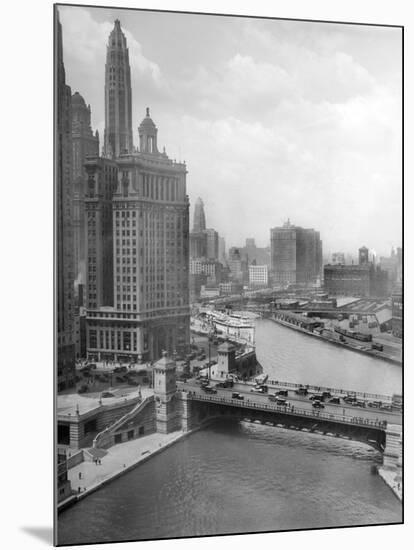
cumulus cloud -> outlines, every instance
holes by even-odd
[[[320,230],[326,249],[352,251],[364,244],[385,253],[391,244],[401,243],[401,107],[400,36],[388,29],[271,21],[226,19],[225,33],[216,18],[197,18],[196,27],[191,24],[191,16],[174,17],[174,44],[165,32],[164,42],[156,33],[157,18],[123,18],[122,23],[130,51],[135,129],[148,105],[159,128],[159,145],[166,144],[170,157],[188,161],[188,190],[192,204],[201,195],[206,205],[207,223],[225,236],[228,244],[242,244],[246,237],[253,235],[261,245],[269,244],[269,228],[281,224],[288,216],[295,223]],[[79,90],[91,104],[96,124],[103,126],[103,90],[106,43],[114,19],[98,21],[87,8],[61,8],[66,66],[69,83]],[[163,29],[168,30],[167,14],[163,14]]]

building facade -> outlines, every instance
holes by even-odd
[[[268,265],[270,268],[270,249],[257,247],[254,238],[246,238],[245,246],[239,249],[242,257],[244,259],[249,263],[255,262],[258,265]]]
[[[392,328],[392,334],[399,338],[403,338],[403,302],[402,285],[397,285],[392,295],[392,318],[391,322]]]
[[[292,225],[289,220],[281,227],[271,228],[271,267],[273,282],[276,284],[314,283],[321,279],[322,265],[322,243],[319,232],[312,229],[306,229]]]
[[[334,265],[341,264],[345,264],[345,254],[342,252],[334,252],[336,253],[332,253],[332,264]]]
[[[237,282],[243,283],[248,281],[248,271],[247,260],[243,259],[239,249],[235,247],[231,247],[229,250],[228,261],[228,266],[230,270],[230,277],[232,281]]]
[[[74,249],[75,281],[75,291],[78,296],[78,285],[86,283],[86,235],[85,212],[85,192],[87,175],[84,165],[88,156],[97,157],[99,154],[99,135],[97,131],[94,135],[91,126],[91,110],[89,105],[87,106],[82,96],[76,91],[72,96],[71,102],[72,112],[72,155],[73,177],[73,227]]]
[[[164,350],[181,353],[186,351],[189,341],[189,201],[186,192],[186,165],[171,161],[165,152],[159,153],[157,142],[157,130],[148,110],[139,128],[140,150],[132,153],[125,153],[115,160],[109,159],[90,160],[86,163],[88,174],[88,188],[91,192],[86,202],[89,219],[94,222],[88,246],[88,296],[87,329],[88,357],[142,362],[159,358]]]
[[[201,232],[192,232],[190,235],[190,257],[195,258],[203,258],[207,257],[207,235],[205,231]]]
[[[105,71],[105,123],[104,146],[104,157],[116,158],[126,152],[130,154],[133,150],[132,117],[132,98],[131,79],[129,59],[129,53],[125,36],[121,28],[120,21],[116,19],[114,27],[108,38]]]
[[[206,220],[204,208],[204,204],[201,198],[199,197],[196,202],[195,206],[193,224],[193,233],[203,233],[206,229]]]
[[[328,265],[324,266],[324,286],[329,295],[335,295],[369,297],[383,297],[387,296],[387,273],[378,268],[375,268],[372,263],[364,264],[360,265]]]
[[[257,265],[251,264],[253,265],[249,265],[249,285],[253,287],[268,287],[268,265]]]
[[[208,259],[218,260],[219,256],[219,237],[218,232],[211,228],[205,229],[206,239],[206,255]]]
[[[56,253],[57,263],[56,267],[57,309],[57,377],[58,391],[75,385],[74,307],[74,270],[73,218],[72,167],[72,131],[71,90],[66,81],[62,47],[62,29],[56,8],[55,13],[55,31],[56,35],[55,44],[56,49],[55,56],[57,63],[55,74],[55,142],[56,146],[55,155],[55,212],[56,234]]]

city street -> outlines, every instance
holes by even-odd
[[[359,418],[366,419],[372,422],[379,421],[386,421],[393,424],[402,424],[402,418],[401,413],[382,410],[368,407],[364,408],[350,405],[343,402],[339,405],[326,403],[324,409],[316,409],[312,407],[313,401],[309,399],[309,396],[298,396],[293,391],[289,391],[289,395],[285,399],[295,408],[315,413],[318,411],[325,413],[343,416],[347,418]],[[272,404],[276,406],[276,403],[269,400],[269,394],[260,394],[250,391],[252,387],[251,385],[236,383],[233,388],[217,388],[217,394],[212,394],[219,397],[231,398],[232,392],[238,392],[244,396],[244,402],[263,404]],[[199,395],[208,395],[195,380],[189,380],[185,383],[178,382],[178,388],[188,391],[192,391]],[[272,389],[269,393],[273,393],[277,390]],[[215,387],[215,381],[210,384]]]

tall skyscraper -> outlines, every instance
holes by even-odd
[[[211,228],[205,230],[207,245],[207,258],[217,260],[219,256],[219,237],[218,232]]]
[[[133,152],[132,115],[132,97],[129,55],[126,38],[121,29],[120,21],[116,19],[114,27],[109,36],[107,47],[107,53],[105,69],[105,120],[104,153],[105,157],[116,158],[121,154]]]
[[[366,265],[370,263],[369,260],[369,250],[367,247],[363,246],[364,247],[359,248],[359,265]]]
[[[138,362],[159,359],[163,350],[185,352],[190,341],[189,278],[189,203],[186,190],[186,165],[170,160],[165,152],[158,152],[156,127],[147,108],[146,116],[139,127],[140,150],[123,155],[116,159],[90,159],[86,164],[88,175],[86,207],[88,223],[87,332],[88,357]]]
[[[281,227],[271,228],[271,266],[274,283],[285,284],[308,283],[316,282],[320,279],[322,267],[322,243],[319,233],[313,229],[306,229],[292,225],[289,220]]]
[[[193,225],[193,233],[200,233],[206,230],[206,220],[204,208],[204,204],[201,198],[198,198],[196,202],[195,207]]]
[[[84,166],[87,156],[97,157],[99,154],[99,135],[97,131],[94,136],[91,126],[91,110],[89,105],[87,106],[82,96],[76,91],[72,96],[71,104],[72,106],[72,135],[73,167],[73,214],[74,248],[75,292],[79,284],[86,284],[86,241],[85,218],[85,202],[86,171]]]
[[[71,136],[72,126],[71,103],[71,89],[66,83],[62,46],[62,28],[60,23],[57,9],[55,9],[55,30],[56,36],[55,45],[55,111],[56,115],[55,126],[55,211],[56,233],[56,252],[57,262],[56,269],[57,291],[57,371],[58,391],[73,386],[75,381],[74,311],[74,270],[73,223],[72,166],[72,145]]]
[[[224,264],[226,261],[226,246],[224,237],[219,236],[219,261]]]

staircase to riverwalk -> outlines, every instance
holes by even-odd
[[[126,422],[130,422],[132,420],[144,410],[148,405],[154,401],[154,397],[155,396],[151,395],[136,404],[136,406],[116,421],[111,425],[107,427],[95,436],[93,443],[93,449],[103,449],[108,447],[113,444],[113,440],[114,432],[120,429]]]

